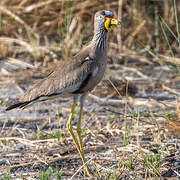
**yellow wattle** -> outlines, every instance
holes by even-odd
[[[105,25],[105,29],[106,27],[107,31],[109,31],[113,30],[114,26],[116,26],[120,23],[117,19],[113,18],[106,17]],[[110,27],[110,25],[111,25],[111,26]]]
[[[111,22],[111,18],[106,18],[105,24],[105,28],[106,28],[108,32],[109,30],[109,25]]]

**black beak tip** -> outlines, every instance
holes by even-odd
[[[121,25],[122,24],[121,21],[117,21],[119,22],[116,24]]]

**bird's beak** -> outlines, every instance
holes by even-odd
[[[105,25],[105,29],[106,27],[107,31],[109,31],[113,30],[114,27],[120,25],[121,23],[121,22],[114,18],[112,18],[106,17]]]

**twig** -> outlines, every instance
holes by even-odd
[[[77,173],[83,168],[83,164],[73,175],[70,179],[71,180],[72,180]],[[96,157],[92,157],[92,158],[88,160],[85,164],[85,165],[91,161],[91,160],[95,158]]]
[[[146,22],[146,20],[144,20],[141,22],[142,23],[138,25],[131,35],[130,34],[128,38],[127,38],[125,43],[128,42],[128,46],[130,46],[134,38],[140,31],[145,24]]]
[[[26,67],[30,68],[34,68],[34,66],[30,64],[19,60],[11,57],[9,57],[8,60],[8,62],[15,64],[20,65],[25,68],[28,68]]]
[[[162,88],[176,95],[180,96],[180,93],[178,92],[174,89],[168,87],[163,84],[162,83]]]
[[[96,101],[97,103],[105,105],[112,105],[117,106],[122,105],[126,103],[126,100],[121,100],[113,99],[101,98],[91,94],[89,94],[89,97]]]
[[[120,29],[119,27],[117,35],[118,45],[118,50],[120,53],[120,51],[122,47],[121,31],[121,27]],[[123,0],[119,0],[118,3],[118,19],[122,19],[122,10]]]
[[[1,5],[0,8],[0,10],[1,12],[6,14],[10,16],[18,22],[23,25],[24,25],[24,26],[28,31],[32,33],[33,31],[30,26],[29,26],[18,16],[9,10],[5,7]]]
[[[161,55],[157,55],[161,58],[163,58],[163,60],[169,63],[177,65],[180,65],[180,58],[167,56]]]

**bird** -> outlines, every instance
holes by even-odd
[[[73,102],[71,111],[66,125],[78,152],[81,158],[83,166],[84,174],[89,175],[89,170],[86,164],[83,147],[81,133],[81,124],[83,112],[83,108],[86,98],[88,94],[102,79],[104,75],[106,69],[107,61],[108,37],[108,33],[113,30],[113,28],[121,24],[121,21],[117,20],[114,16],[113,12],[108,10],[101,10],[96,12],[94,16],[94,34],[92,39],[90,43],[79,51],[75,56],[69,58],[65,61],[62,60],[54,70],[46,77],[40,80],[30,88],[19,98],[18,102],[15,103],[6,108],[6,112],[7,111],[17,108],[23,109],[34,104],[34,103],[41,102],[54,98],[63,97],[73,97]],[[78,101],[80,106],[79,116],[77,124],[76,135],[75,134],[72,127],[72,121],[76,106],[78,105]]]

